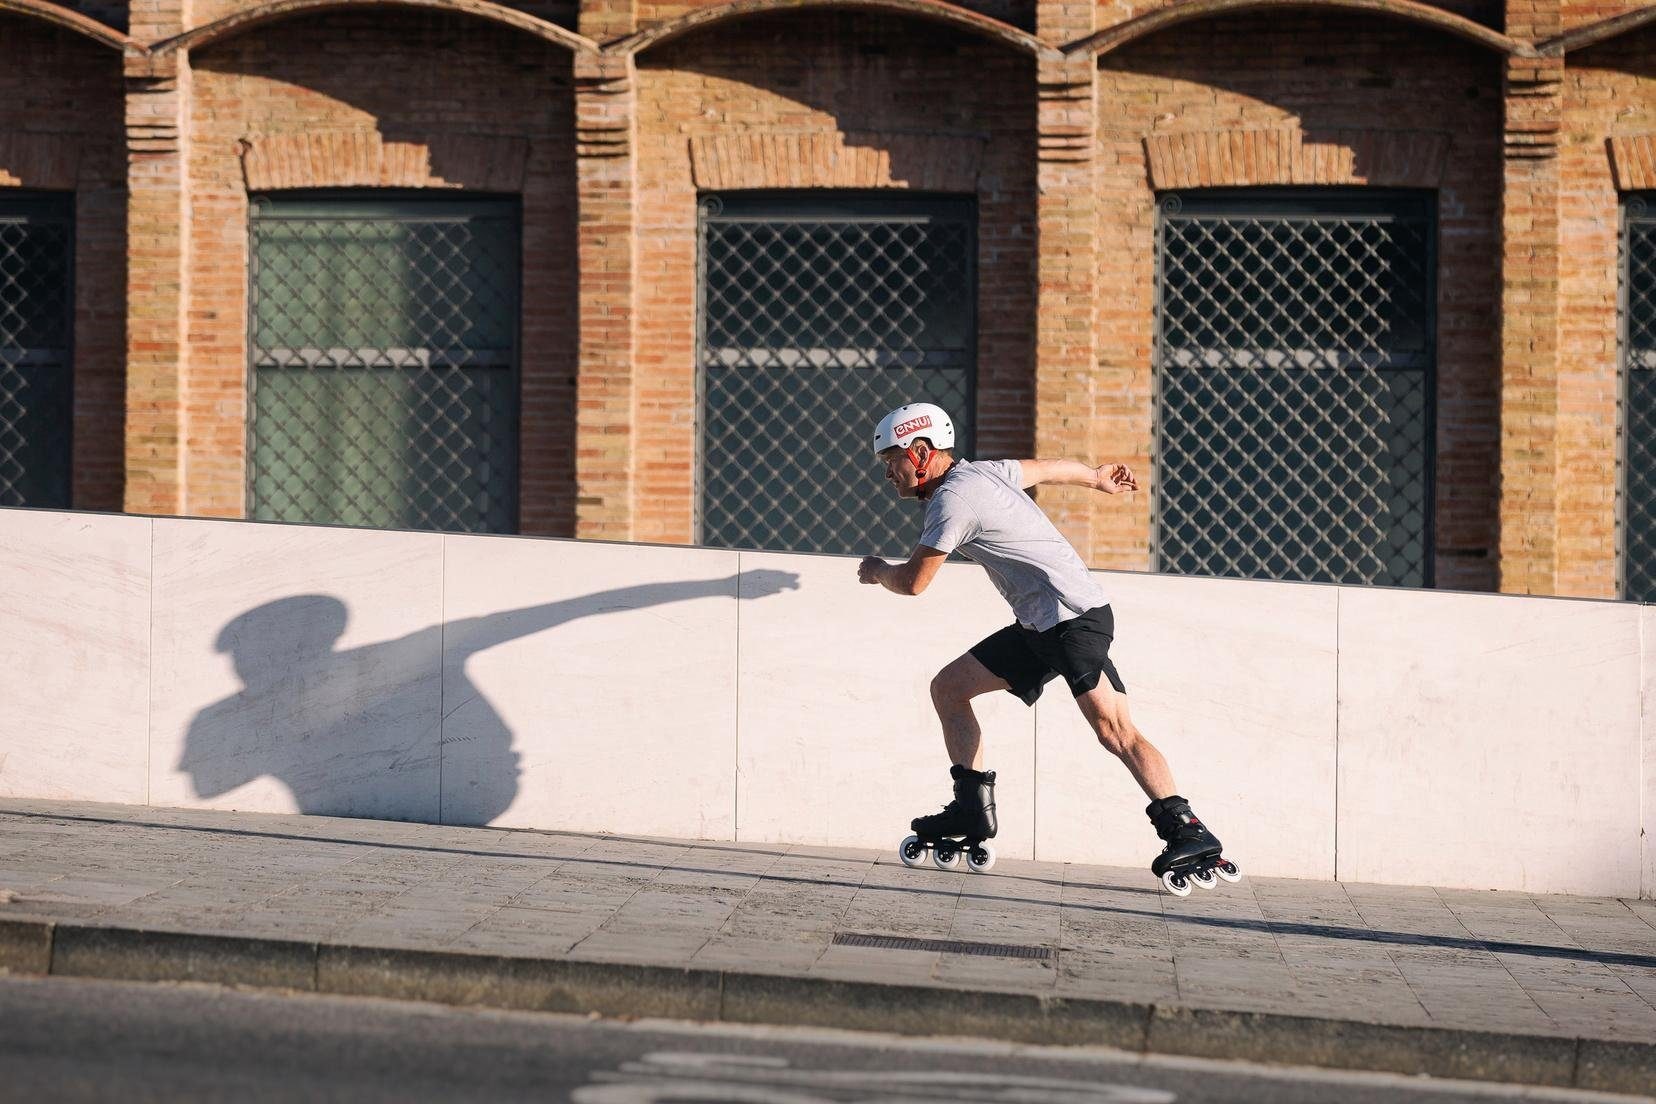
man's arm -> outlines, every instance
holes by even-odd
[[[1051,484],[1084,487],[1111,494],[1138,489],[1136,477],[1127,464],[1107,463],[1094,468],[1078,461],[1027,459],[1019,461],[1022,473],[1021,484],[1024,489],[1041,484]]]
[[[878,584],[895,593],[905,595],[919,595],[928,587],[947,558],[948,553],[923,545],[918,545],[908,561],[901,564],[891,564],[878,557],[864,557],[859,566],[859,582],[866,584]]]

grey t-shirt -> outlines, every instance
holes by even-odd
[[[1021,487],[1021,464],[1016,460],[956,461],[928,501],[920,543],[943,552],[959,551],[982,566],[1011,607],[1020,624],[1041,631],[1108,602],[1103,591],[1068,541]]]

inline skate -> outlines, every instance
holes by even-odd
[[[915,818],[911,823],[913,833],[900,844],[899,857],[908,868],[923,865],[929,850],[936,867],[945,870],[958,870],[963,858],[970,871],[984,874],[995,864],[995,850],[986,842],[997,834],[994,794],[995,773],[973,771],[957,764],[950,767],[955,797],[940,813]]]
[[[1211,890],[1219,877],[1233,883],[1241,879],[1238,865],[1222,857],[1222,843],[1192,813],[1188,801],[1177,795],[1150,802],[1146,810],[1159,836],[1167,845],[1152,865],[1152,872],[1160,878],[1164,889],[1178,897],[1189,896],[1194,885]]]

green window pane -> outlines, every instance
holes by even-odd
[[[516,521],[518,260],[519,230],[515,204],[506,201],[264,200],[254,205],[251,318],[253,361],[249,488],[253,516],[263,519],[383,527],[509,532]]]

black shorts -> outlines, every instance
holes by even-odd
[[[1042,633],[1016,623],[999,630],[968,650],[990,672],[1008,683],[1010,692],[1032,706],[1048,681],[1062,674],[1074,697],[1095,689],[1102,674],[1116,691],[1125,694],[1125,688],[1108,654],[1113,637],[1113,614],[1108,604],[1091,609]]]

